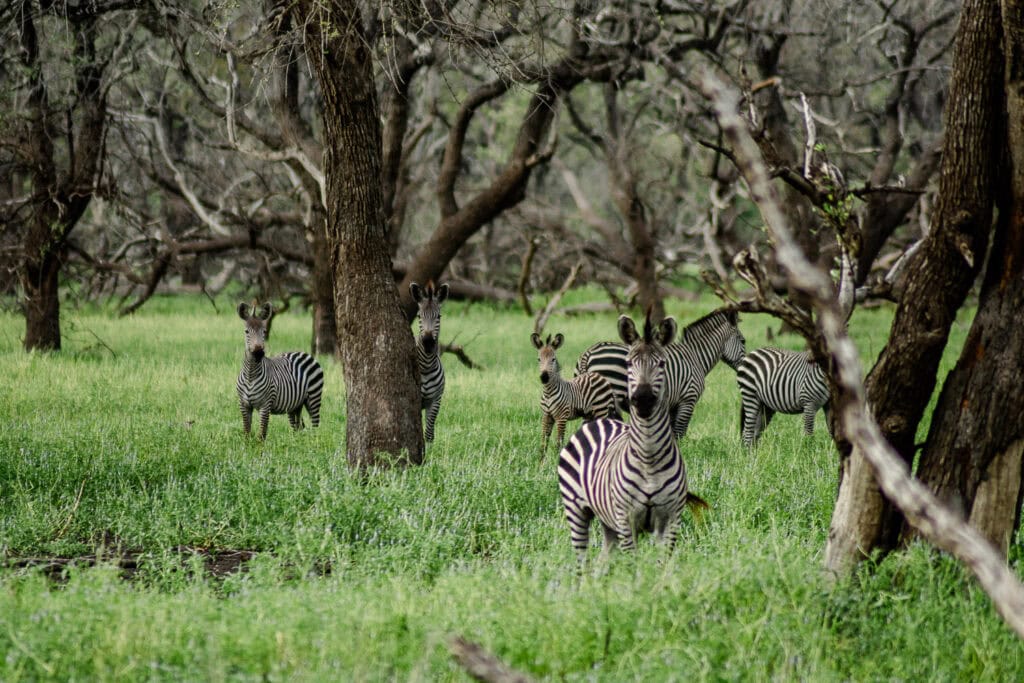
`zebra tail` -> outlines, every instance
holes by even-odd
[[[688,492],[686,498],[685,505],[689,508],[691,513],[697,522],[703,522],[704,518],[705,512],[710,509],[710,505],[702,498],[691,492]]]

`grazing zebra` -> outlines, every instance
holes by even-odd
[[[539,351],[538,358],[541,382],[543,386],[541,401],[542,416],[542,435],[541,458],[545,456],[553,424],[557,424],[557,444],[560,449],[563,442],[566,421],[582,417],[588,421],[600,418],[620,418],[612,387],[606,379],[597,373],[585,373],[567,381],[561,377],[556,351],[565,339],[560,333],[543,341],[538,333],[533,333],[530,340]]]
[[[696,404],[704,390],[706,376],[718,361],[722,360],[735,369],[745,354],[745,340],[738,326],[738,314],[734,310],[718,309],[701,318],[684,328],[681,341],[666,346],[666,389],[675,437],[680,439],[685,435]],[[621,409],[626,411],[626,365],[627,347],[617,342],[599,342],[586,350],[576,364],[575,373],[596,372],[606,377],[613,386]]]
[[[445,386],[444,370],[440,358],[440,345],[441,305],[447,298],[449,291],[449,284],[442,284],[435,289],[433,282],[428,282],[425,288],[416,283],[410,283],[410,292],[418,307],[420,333],[416,340],[417,356],[420,378],[421,410],[426,411],[425,440],[431,442],[434,438],[434,428]]]
[[[628,348],[626,363],[630,424],[604,419],[583,424],[561,451],[558,467],[559,485],[573,546],[582,560],[589,543],[589,527],[595,515],[604,529],[603,557],[617,545],[631,551],[640,532],[652,532],[661,540],[674,547],[684,503],[705,508],[707,503],[688,492],[685,465],[673,435],[666,391],[666,347],[676,333],[676,322],[668,317],[657,326],[653,325],[648,314],[641,336],[629,316],[620,317],[618,327],[620,336]]]
[[[303,427],[301,412],[304,405],[309,414],[313,428],[318,426],[323,380],[323,369],[312,356],[303,352],[288,352],[272,357],[266,357],[265,351],[270,329],[271,304],[265,302],[259,310],[241,302],[237,308],[239,317],[245,322],[245,357],[236,383],[245,434],[250,435],[253,411],[258,409],[260,421],[260,439],[265,441],[270,415],[287,413],[291,426],[296,430]]]
[[[824,408],[827,421],[829,414],[828,404],[830,393],[824,373],[808,352],[797,352],[773,348],[760,348],[748,354],[737,368],[737,381],[741,397],[741,431],[744,445],[749,446],[753,444],[776,412],[788,414],[803,414],[805,434],[813,434],[815,415],[819,409]]]

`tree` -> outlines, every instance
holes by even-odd
[[[285,7],[303,38],[306,55],[316,75],[324,102],[324,169],[327,187],[327,240],[335,277],[335,301],[339,346],[346,386],[347,423],[346,434],[349,463],[359,469],[390,462],[419,464],[423,456],[423,443],[419,405],[418,372],[412,334],[401,308],[391,268],[381,194],[381,132],[372,57],[358,3],[350,0],[301,0]]]
[[[918,476],[936,495],[964,516],[1005,555],[1020,522],[1024,443],[1024,332],[1017,317],[1024,303],[1024,1],[1005,0],[1001,4],[1002,41],[1008,158],[1001,161],[993,149],[992,166],[1008,170],[993,177],[998,214],[977,312],[958,362],[944,383],[918,467]]]
[[[998,5],[980,0],[971,0],[964,5],[956,38],[937,204],[930,231],[908,272],[905,290],[891,329],[889,339],[867,379],[867,397],[883,435],[909,466],[914,456],[916,431],[935,385],[938,366],[953,321],[979,271],[986,250],[1003,144],[1003,67],[1000,53],[1001,31]],[[845,570],[876,549],[884,552],[897,546],[902,520],[898,510],[885,500],[861,451],[841,446],[840,485],[826,550],[826,566],[836,571]]]
[[[6,34],[5,44],[17,48],[17,62],[10,82],[14,87],[2,91],[4,110],[13,113],[2,122],[2,160],[16,185],[17,198],[9,204],[0,219],[22,236],[18,270],[22,308],[26,319],[25,350],[57,350],[61,348],[59,279],[68,253],[68,239],[103,184],[108,91],[131,40],[130,32],[121,31],[121,8],[135,5],[130,2],[96,2],[84,4],[38,3],[22,0],[0,11]]]

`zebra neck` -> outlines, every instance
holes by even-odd
[[[685,344],[690,356],[695,362],[696,368],[701,372],[702,376],[706,376],[717,362],[721,355],[723,342],[713,334],[706,335],[696,335],[693,340],[686,340]]]
[[[439,361],[439,346],[435,347],[434,352],[428,352],[422,347],[421,343],[417,340],[416,348],[417,350],[417,358],[420,368],[430,368],[435,366]]]
[[[664,457],[667,452],[673,450],[675,443],[670,416],[666,407],[658,406],[649,418],[641,418],[632,410],[630,414],[629,436],[627,457],[638,460],[647,464],[656,462]]]
[[[266,376],[266,372],[265,355],[262,359],[257,359],[251,354],[247,352],[244,359],[243,366],[243,372],[246,380],[250,385],[262,379]]]
[[[559,373],[554,372],[547,383],[543,385],[543,397],[553,397],[559,394],[563,388],[569,384],[569,382],[561,377]]]

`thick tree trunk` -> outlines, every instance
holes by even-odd
[[[956,42],[948,108],[945,115],[945,136],[937,206],[930,232],[908,273],[905,294],[894,319],[889,340],[867,380],[868,401],[886,438],[908,464],[913,460],[915,433],[935,386],[938,365],[955,315],[975,279],[985,253],[991,222],[994,185],[997,177],[1003,106],[1002,61],[999,46],[1001,32],[998,5],[984,0],[968,0],[963,9]],[[825,561],[829,570],[844,571],[875,550],[887,551],[896,546],[903,521],[898,511],[884,499],[863,454],[857,450],[841,458],[839,494],[831,525]]]
[[[1024,0],[1002,0],[1002,12],[1010,172],[999,177],[999,218],[977,313],[958,363],[943,387],[918,469],[919,478],[941,499],[956,508],[1005,555],[1019,514],[1024,443],[1024,328],[1019,323],[1018,312],[1024,308]]]
[[[347,452],[350,465],[356,469],[422,462],[423,449],[418,372],[412,334],[399,305],[399,298],[391,270],[382,206],[381,186],[381,135],[371,53],[367,48],[358,2],[340,0],[302,0],[291,6],[296,26],[303,30],[307,56],[316,74],[324,100],[325,164],[328,204],[327,240],[335,275],[335,296],[339,347],[347,393]]]
[[[315,211],[311,229],[312,235],[313,264],[312,293],[313,312],[312,351],[313,355],[328,355],[333,356],[338,353],[336,316],[334,295],[335,291],[335,280],[326,230],[326,218],[322,212]]]
[[[51,244],[48,233],[42,235],[42,245],[38,235],[30,236],[26,249],[29,254],[39,254],[39,258],[31,258],[22,266],[21,283],[24,294],[23,307],[26,323],[26,332],[23,344],[24,350],[59,350],[61,345],[60,310],[58,286],[62,260],[59,248]]]

